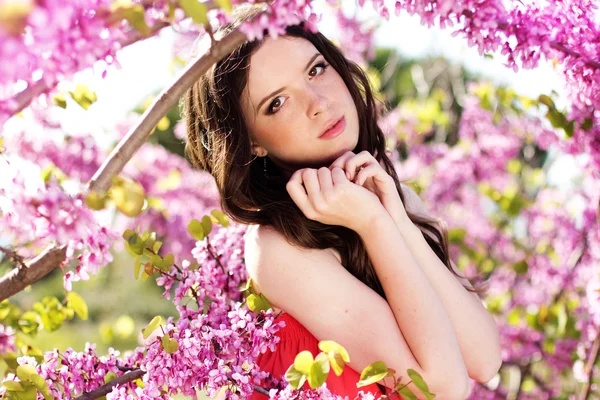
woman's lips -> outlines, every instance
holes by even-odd
[[[344,130],[346,126],[346,124],[345,117],[342,117],[334,126],[325,132],[320,136],[319,135],[319,139],[332,139],[340,135]]]

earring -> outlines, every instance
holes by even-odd
[[[267,156],[263,157],[263,167],[264,175],[267,176],[267,164],[266,157]]]

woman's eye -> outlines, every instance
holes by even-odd
[[[285,101],[284,97],[280,95],[280,97],[275,98],[271,103],[268,108],[268,113],[271,114],[275,114],[282,106]]]
[[[309,74],[311,77],[324,73],[326,69],[329,65],[324,62],[321,62],[317,64],[310,70]],[[314,74],[312,73],[315,72]]]

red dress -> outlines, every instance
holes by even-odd
[[[318,340],[308,330],[289,314],[284,312],[277,319],[277,321],[285,321],[286,325],[275,334],[280,337],[280,341],[276,346],[275,352],[268,351],[258,357],[257,363],[261,370],[271,373],[274,378],[280,379],[294,362],[296,355],[302,351],[309,350],[315,358],[321,351],[318,347]],[[341,376],[338,376],[331,370],[326,381],[327,387],[332,394],[343,396],[347,396],[352,400],[357,396],[360,390],[374,394],[376,399],[381,396],[381,392],[376,384],[357,388],[356,384],[360,379],[360,374],[346,365]],[[255,391],[249,400],[266,400],[268,397]],[[307,381],[302,388],[307,390],[311,388]]]

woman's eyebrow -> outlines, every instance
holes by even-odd
[[[283,87],[278,89],[271,93],[261,100],[256,109],[257,113],[261,108],[264,103],[270,98],[278,94],[287,88]],[[321,53],[315,53],[308,62],[304,70],[305,71],[309,69],[311,65],[317,57],[321,55]]]

